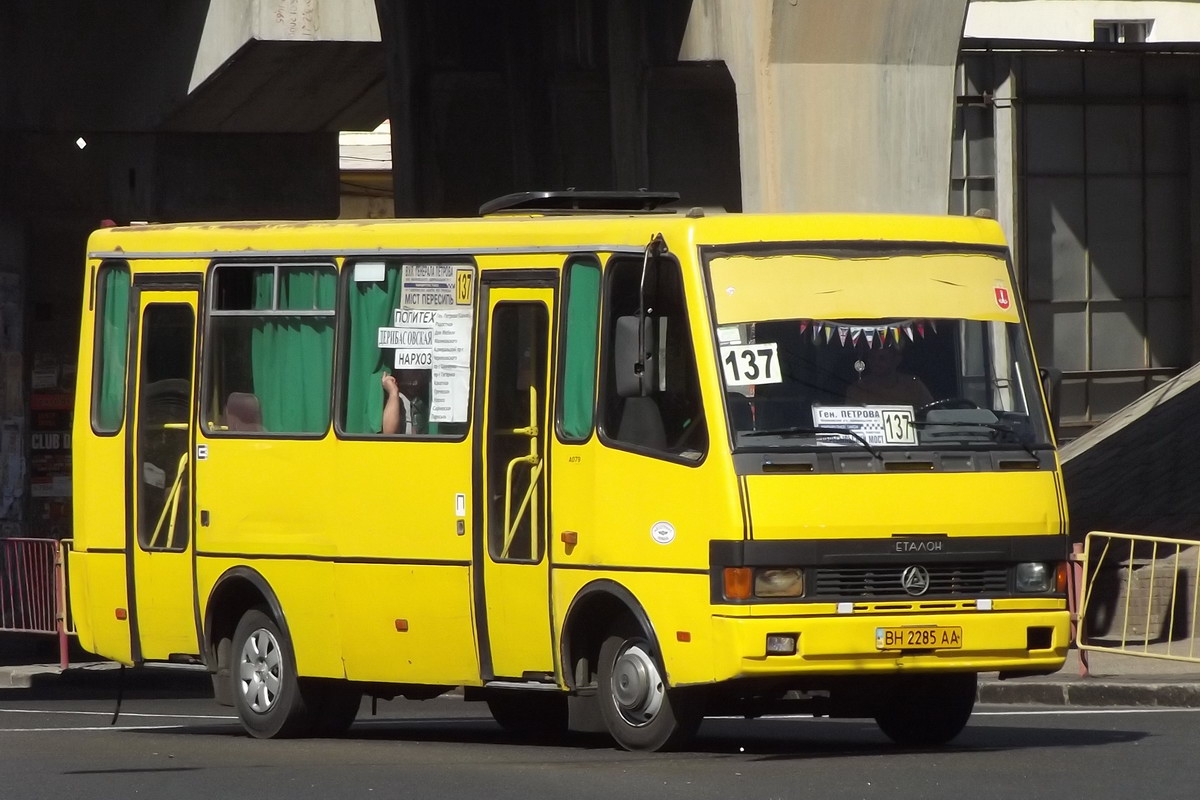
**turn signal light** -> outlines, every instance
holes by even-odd
[[[745,600],[751,597],[753,582],[753,572],[751,568],[745,567],[728,567],[723,570],[723,586],[724,598],[732,600]]]
[[[1057,592],[1064,593],[1067,591],[1068,581],[1068,571],[1071,567],[1070,562],[1060,562],[1057,566],[1055,576],[1055,587]]]

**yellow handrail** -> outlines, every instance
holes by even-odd
[[[537,408],[537,387],[531,385],[529,390],[530,408],[530,424],[526,427],[511,430],[512,434],[530,437],[530,451],[528,455],[517,457],[509,461],[506,469],[504,522],[505,532],[500,558],[507,558],[518,526],[528,507],[530,511],[530,551],[531,557],[535,552],[538,519],[537,508],[537,485],[544,468],[544,463],[539,454],[539,434]],[[514,518],[511,513],[513,476],[514,471],[519,464],[531,464],[529,484]]]
[[[148,547],[169,547],[173,537],[179,502],[182,480],[189,456],[189,452],[185,451],[180,458],[175,478],[156,525]],[[162,545],[158,544],[159,534],[170,511],[170,522],[166,530],[166,542]]]

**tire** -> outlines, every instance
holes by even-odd
[[[254,608],[244,614],[234,633],[230,676],[233,698],[241,723],[247,732],[257,738],[288,738],[302,736],[310,731],[311,717],[297,678],[294,655],[291,644],[275,622],[262,608]]]
[[[551,740],[560,740],[568,734],[568,723],[567,694],[555,691],[539,690],[535,691],[493,691],[487,695],[486,702],[493,717],[505,730],[523,737]]]
[[[330,679],[300,679],[301,691],[310,720],[310,734],[319,737],[335,737],[343,735],[356,719],[362,700],[363,693],[356,685],[344,680]]]
[[[957,736],[965,727],[972,713],[977,693],[977,675],[962,674],[908,676],[896,682],[876,713],[875,720],[882,732],[898,744],[908,746],[932,746],[946,744]]]
[[[632,635],[617,633],[607,637],[600,650],[598,669],[597,698],[607,731],[621,748],[633,751],[655,751],[676,749],[686,743],[695,733],[703,717],[703,697],[696,692],[668,688],[652,643],[639,632]]]

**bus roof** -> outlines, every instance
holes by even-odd
[[[103,228],[90,235],[88,258],[105,259],[246,257],[261,254],[361,255],[424,252],[497,252],[614,251],[640,249],[655,233],[662,233],[670,248],[752,244],[822,242],[856,243],[884,242],[939,243],[993,248],[1005,245],[1002,231],[994,220],[972,217],[877,214],[740,214],[690,212],[675,214],[508,214],[490,217],[365,220],[200,222]]]

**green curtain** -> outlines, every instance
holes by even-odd
[[[597,355],[596,348],[598,333],[600,278],[600,271],[597,265],[586,262],[577,262],[569,265],[565,342],[565,354],[563,366],[563,395],[561,409],[561,428],[564,439],[585,440],[590,435],[593,423],[594,392]]]
[[[259,399],[264,430],[272,432],[321,433],[328,428],[334,329],[332,312],[336,290],[336,273],[326,269],[281,269],[278,308],[291,310],[308,309],[330,310],[330,317],[277,316],[258,320],[251,334],[251,352],[254,392]],[[254,309],[271,309],[272,274],[265,272],[255,276]]]
[[[115,431],[119,429],[124,415],[127,365],[130,285],[130,276],[127,267],[106,267],[102,269],[99,280],[102,299],[98,369],[99,375],[94,424],[99,431]]]
[[[397,266],[388,265],[383,283],[371,281],[358,282],[351,279],[349,293],[349,346],[346,393],[345,432],[353,434],[367,434],[380,432],[382,425],[383,394],[381,386],[382,375],[392,367],[389,361],[393,351],[378,348],[377,328],[392,326],[393,310],[398,306],[401,286],[400,271]]]

